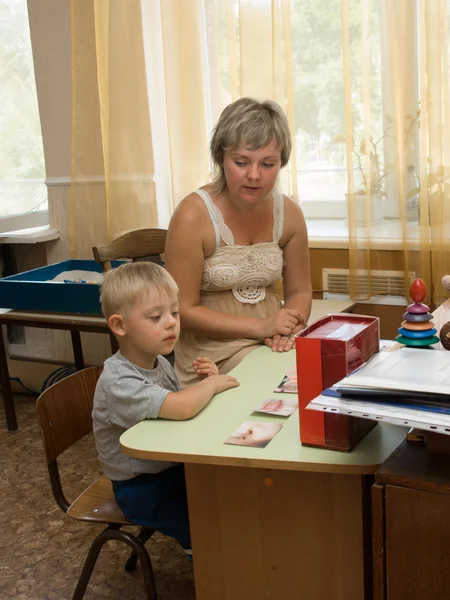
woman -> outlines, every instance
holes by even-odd
[[[278,104],[269,100],[262,102],[249,98],[242,98],[229,105],[222,113],[213,133],[210,149],[217,172],[213,182],[190,194],[180,203],[171,220],[166,245],[166,266],[179,285],[180,308],[182,332],[175,350],[175,367],[182,386],[192,385],[199,377],[192,366],[196,356],[207,356],[218,365],[221,373],[228,373],[248,353],[263,343],[271,347],[273,351],[286,351],[292,349],[295,333],[304,327],[309,316],[312,295],[310,278],[307,232],[301,208],[275,188],[280,169],[288,163],[291,149],[291,139],[287,120]],[[284,309],[275,291],[274,283],[283,276]]]

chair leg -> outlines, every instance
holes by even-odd
[[[150,558],[141,539],[127,532],[121,531],[117,527],[113,526],[106,529],[96,537],[91,546],[73,596],[71,600],[82,600],[84,595],[101,548],[108,541],[112,539],[122,541],[130,546],[140,560],[143,574],[145,591],[148,600],[158,600],[156,590],[152,566]]]
[[[125,565],[125,570],[130,573],[136,569],[137,561],[138,557],[135,551],[133,550],[130,555]],[[137,537],[144,545],[148,540],[155,532],[153,529],[142,527]]]
[[[81,600],[83,598],[88,584],[97,559],[100,551],[105,542],[110,538],[108,534],[112,531],[108,528],[96,537],[91,546],[87,556],[80,576],[75,590],[73,595],[72,600]]]

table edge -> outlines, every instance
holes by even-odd
[[[13,324],[33,327],[34,326],[44,325],[50,328],[57,328],[51,326],[78,327],[84,327],[101,332],[109,330],[107,322],[104,317],[89,315],[79,315],[59,313],[30,313],[19,311],[13,311],[0,314],[0,324],[4,325]]]
[[[348,475],[372,475],[378,470],[382,463],[370,464],[358,464],[350,465],[326,463],[319,463],[299,461],[286,461],[263,458],[223,457],[179,453],[175,452],[166,453],[168,452],[140,450],[126,446],[120,441],[120,448],[125,454],[134,458],[140,458],[146,460],[158,460],[172,462],[180,462],[188,464],[200,464],[222,466],[245,467],[306,472],[311,472]]]

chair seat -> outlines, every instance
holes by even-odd
[[[72,503],[67,512],[68,516],[77,520],[88,521],[103,523],[116,523],[125,525],[131,524],[126,518],[120,510],[115,501],[114,495],[111,482],[107,477],[103,475],[88,488]]]

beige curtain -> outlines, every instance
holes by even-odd
[[[75,257],[91,258],[91,246],[107,242],[118,231],[141,226],[157,225],[157,217],[155,200],[154,169],[145,67],[140,6],[138,2],[118,2],[112,6],[108,0],[72,0],[72,51],[73,111],[71,193],[71,254]]]
[[[204,67],[202,62],[201,3],[196,0],[166,0],[160,3],[153,0],[122,0],[118,2],[107,0],[72,0],[72,56],[73,108],[70,227],[71,233],[71,256],[81,258],[91,258],[91,246],[107,242],[121,231],[146,226],[166,226],[176,203],[190,191],[207,180],[208,172]]]
[[[348,0],[341,0],[341,5],[348,187],[349,254],[351,275],[351,297],[368,298],[375,292],[370,272],[379,267],[383,247],[401,251],[401,266],[405,276],[405,294],[408,293],[410,274],[414,273],[427,283],[428,301],[441,302],[444,295],[440,278],[450,272],[450,255],[448,250],[449,206],[448,162],[450,149],[448,57],[447,0],[365,0],[356,4]],[[369,274],[367,290],[358,296],[357,275],[362,271]],[[360,50],[360,68],[351,72],[350,57],[355,46]],[[357,31],[349,26],[351,11],[359,10],[360,26]],[[376,85],[381,87],[382,100],[381,117],[373,98]],[[386,215],[381,224],[376,220],[379,205]],[[372,40],[379,40],[379,49]]]
[[[302,115],[302,74],[314,79],[316,67],[302,64],[302,54],[293,65],[292,28],[300,36],[307,21],[299,12],[309,9],[306,0],[120,0],[72,0],[73,92],[73,129],[71,205],[71,256],[90,257],[92,245],[104,243],[123,230],[152,225],[166,226],[179,200],[209,179],[208,139],[221,110],[231,101],[245,95],[278,100],[288,115],[293,137],[298,134],[293,113]],[[404,272],[404,290],[406,294],[412,272],[426,281],[430,300],[441,300],[441,276],[450,272],[448,184],[450,147],[447,0],[339,0],[343,65],[323,72],[334,88],[343,81],[348,192],[348,222],[352,298],[369,298],[376,292],[370,272],[385,268],[386,260]],[[296,150],[282,176],[282,189],[297,199],[297,158],[304,150]],[[326,2],[313,3],[317,33],[324,41]],[[358,289],[358,273],[368,274],[366,290]],[[332,35],[340,35],[334,18]],[[308,140],[303,133],[296,140]]]
[[[295,102],[293,76],[291,20],[291,0],[204,0],[207,37],[207,42],[210,119],[210,128],[214,125],[224,107],[230,102],[242,97],[247,96],[263,99],[269,98],[278,102],[287,114],[293,139],[296,133],[294,113]],[[283,191],[297,198],[296,153],[294,149],[291,156],[290,166],[281,173],[281,182]]]
[[[208,141],[210,133],[222,109],[232,100],[245,95],[276,99],[287,112],[293,134],[295,133],[290,22],[290,4],[288,0],[235,1],[231,0],[120,0],[72,0],[72,43],[73,109],[71,210],[71,253],[73,257],[91,257],[91,246],[109,241],[119,231],[146,226],[166,226],[175,207],[182,198],[209,179]],[[287,192],[296,195],[295,156],[293,152],[292,165],[284,172],[283,187]]]

